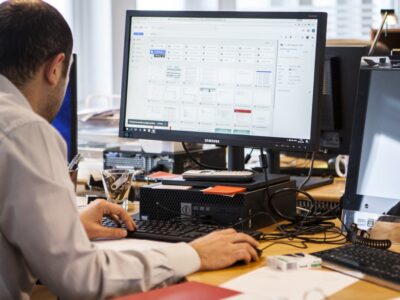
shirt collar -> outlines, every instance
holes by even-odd
[[[18,88],[6,77],[0,74],[0,93],[13,94],[16,100],[16,103],[28,109],[32,110],[32,108],[30,104],[26,98]]]

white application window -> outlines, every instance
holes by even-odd
[[[316,20],[281,19],[185,18],[159,17],[132,17],[128,73],[126,116],[126,126],[134,125],[145,128],[206,132],[310,139],[311,125],[316,43]]]

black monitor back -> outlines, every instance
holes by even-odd
[[[68,162],[77,154],[77,63],[77,59],[76,54],[74,54],[69,77],[69,81],[64,98],[63,103],[56,117],[53,119],[52,124],[60,133],[63,137],[67,144],[68,152]]]
[[[368,46],[363,45],[357,46],[328,46],[325,51],[324,76],[323,94],[321,100],[321,120],[320,124],[321,128],[320,144],[320,148],[330,154],[349,154],[355,104],[357,92],[359,72],[361,57],[367,55],[368,51]]]
[[[320,101],[320,148],[322,151],[316,155],[316,159],[328,161],[338,154],[349,154],[356,98],[357,94],[360,64],[362,56],[367,55],[369,47],[366,45],[338,45],[332,46],[328,45],[325,50],[324,69],[324,76],[322,94]],[[308,175],[309,167],[281,167],[278,162],[274,160],[272,172],[277,173],[282,173],[294,175]],[[325,175],[336,174],[333,166],[329,164],[328,168],[314,168],[313,175]],[[304,153],[296,152],[285,152],[286,155],[305,158]],[[278,156],[273,153],[273,158],[277,160]]]

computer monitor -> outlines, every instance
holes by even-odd
[[[363,56],[367,55],[369,47],[365,45],[353,45],[351,46],[327,46],[325,54],[324,83],[323,91],[321,99],[321,130],[320,149],[330,154],[349,154],[355,104],[357,92],[360,63]]]
[[[339,154],[349,154],[357,91],[360,63],[363,56],[367,55],[369,47],[366,45],[327,45],[325,51],[323,88],[320,100],[320,142],[319,153],[316,154],[316,159],[326,161],[333,159]],[[274,173],[282,173],[294,175],[307,175],[309,171],[309,166],[281,166],[279,163],[279,154],[274,154],[275,162],[273,163],[274,169]],[[336,175],[334,166],[326,168],[324,164],[322,168],[314,167],[312,175]],[[292,157],[305,156],[300,153],[289,152],[285,151],[284,154]]]
[[[68,162],[77,154],[77,63],[77,59],[76,54],[74,54],[69,77],[69,81],[61,108],[56,117],[53,119],[52,124],[60,133],[63,137],[67,144],[68,152]]]
[[[311,151],[319,148],[318,105],[321,89],[326,30],[327,13],[273,12],[221,12],[127,11],[126,25],[119,133],[121,137],[161,140],[208,143],[242,147],[247,146],[271,148],[281,150]],[[243,150],[239,156],[232,158],[228,157],[231,169],[243,168]]]
[[[383,218],[388,221],[400,222],[400,187],[399,183],[400,153],[400,69],[391,68],[389,64],[385,66],[374,68],[362,67],[360,73],[359,89],[356,106],[355,117],[350,154],[346,187],[345,193],[342,200],[342,220],[348,226],[355,222],[361,229],[368,229],[374,226],[376,220]]]

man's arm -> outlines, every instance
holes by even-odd
[[[99,299],[122,293],[146,290],[166,281],[171,281],[195,271],[200,267],[200,260],[195,250],[187,244],[173,244],[161,249],[140,252],[131,250],[123,252],[97,250],[90,242],[80,220],[75,204],[75,197],[66,166],[65,150],[59,136],[44,124],[38,122],[16,128],[2,140],[2,149],[6,149],[0,157],[1,165],[5,167],[7,176],[0,181],[1,190],[6,192],[2,197],[0,227],[3,234],[16,251],[20,252],[32,274],[63,299],[75,298],[90,299]]]
[[[130,292],[147,290],[164,282],[171,282],[200,269],[205,270],[225,267],[239,260],[249,261],[257,257],[254,250],[249,244],[257,245],[256,241],[247,236],[230,229],[214,233],[190,243],[170,244],[162,248],[141,252],[132,250],[121,252],[97,250],[89,241],[87,232],[99,225],[100,215],[90,212],[80,218],[74,202],[75,197],[63,156],[64,152],[57,137],[43,125],[39,123],[28,127],[19,128],[14,132],[16,136],[2,142],[11,143],[4,148],[9,150],[0,159],[10,172],[8,178],[1,182],[3,192],[7,190],[1,211],[4,218],[0,219],[2,232],[13,246],[20,251],[32,273],[61,298],[100,299],[111,296]]]

